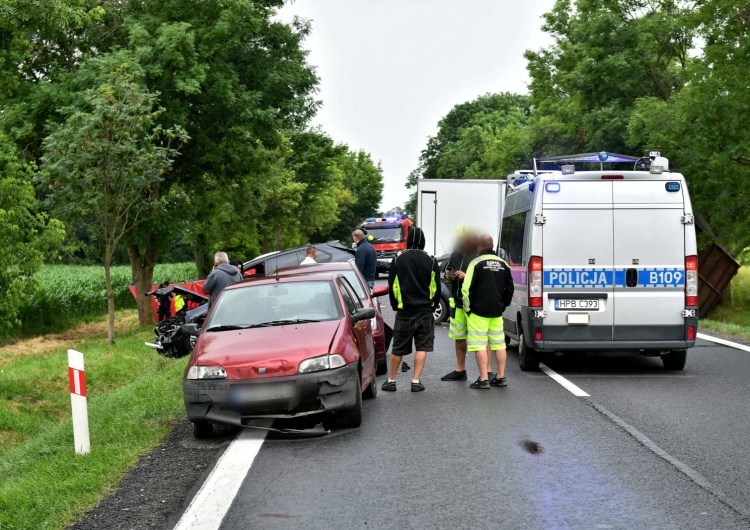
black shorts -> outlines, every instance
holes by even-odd
[[[396,316],[393,334],[393,345],[392,354],[399,356],[408,355],[412,353],[412,342],[417,351],[425,351],[429,352],[433,351],[434,343],[434,320],[433,313],[429,312],[422,315],[411,317]]]

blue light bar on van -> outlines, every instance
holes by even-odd
[[[370,218],[368,218],[364,221],[367,222],[375,222],[376,220],[376,218],[372,217]]]
[[[667,192],[677,192],[679,191],[681,187],[679,182],[667,182],[665,186]]]
[[[560,183],[556,182],[547,182],[545,185],[545,190],[550,193],[556,193],[560,191]]]

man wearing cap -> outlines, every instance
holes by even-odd
[[[506,349],[502,315],[505,308],[512,300],[514,288],[509,266],[494,253],[492,235],[483,235],[478,238],[477,247],[477,256],[469,265],[462,286],[463,303],[467,318],[467,350],[476,352],[476,359],[480,374],[478,379],[469,386],[474,389],[488,389],[492,386],[503,387],[508,386],[504,376],[506,360]],[[490,381],[488,368],[491,364],[488,347],[495,352],[498,365],[497,376]]]
[[[467,381],[467,376],[465,364],[467,348],[466,340],[467,326],[466,314],[464,310],[462,292],[462,286],[468,266],[477,255],[476,250],[477,238],[469,225],[465,223],[459,223],[456,227],[456,246],[450,257],[445,272],[446,279],[451,283],[452,295],[449,301],[451,310],[449,334],[449,338],[455,340],[456,369],[441,378],[442,381]]]

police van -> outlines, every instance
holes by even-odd
[[[695,345],[698,321],[698,271],[696,235],[692,208],[684,176],[669,171],[669,161],[653,151],[640,158],[601,152],[534,159],[534,169],[508,176],[508,192],[499,242],[499,255],[509,263],[515,284],[515,296],[504,314],[505,334],[519,342],[519,364],[523,371],[538,369],[540,354],[582,350],[590,354],[640,354],[660,356],[666,369],[684,369],[687,349]],[[576,170],[596,163],[599,170]],[[554,164],[557,169],[544,171],[547,164]],[[626,167],[622,170],[604,169],[608,167]]]

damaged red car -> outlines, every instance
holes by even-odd
[[[362,420],[362,399],[376,397],[376,359],[370,322],[376,312],[370,307],[364,307],[352,286],[342,274],[326,274],[267,278],[237,283],[226,288],[210,311],[184,374],[183,393],[187,417],[193,423],[195,437],[210,437],[215,423],[243,426],[252,420],[262,418],[292,418],[318,416],[325,427],[358,427]]]

